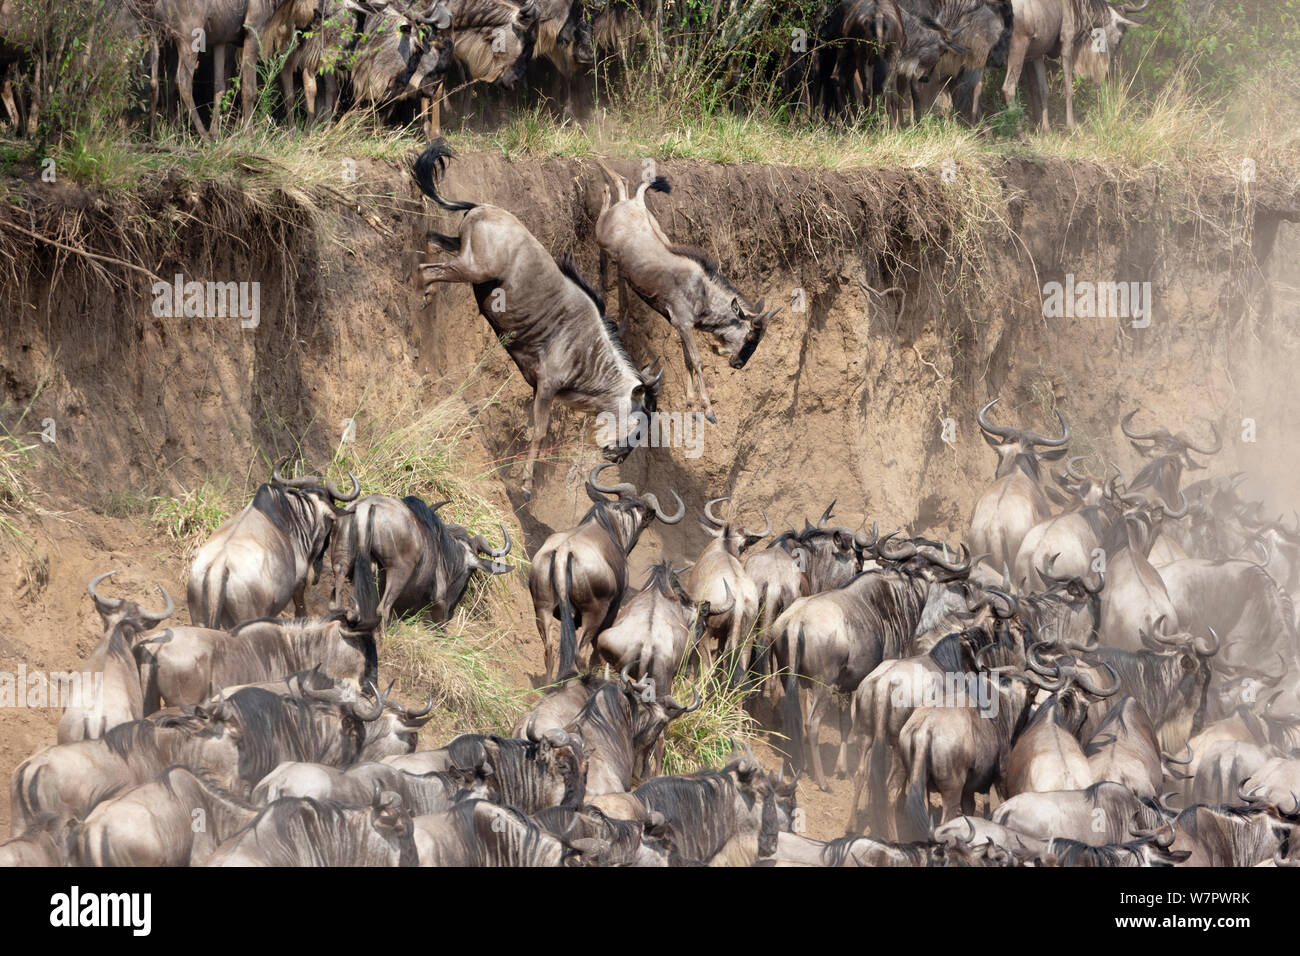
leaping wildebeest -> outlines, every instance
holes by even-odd
[[[133,653],[132,643],[136,636],[169,617],[174,610],[174,601],[159,584],[167,606],[160,612],[147,611],[134,602],[101,596],[95,589],[99,583],[117,572],[111,571],[92,578],[87,589],[104,624],[104,635],[82,667],[85,673],[103,676],[97,688],[82,687],[82,698],[67,706],[58,726],[57,742],[61,744],[103,736],[110,728],[144,717],[139,669]]]
[[[510,535],[501,524],[505,545],[496,549],[481,535],[472,535],[462,526],[438,518],[437,510],[450,502],[444,501],[431,507],[415,495],[400,499],[382,495],[364,496],[337,518],[331,545],[331,561],[334,576],[333,607],[341,607],[341,587],[346,577],[352,577],[358,555],[365,554],[382,575],[382,592],[377,609],[384,629],[392,612],[400,614],[427,608],[433,622],[448,621],[462,597],[475,570],[493,575],[508,574],[513,568],[498,560],[511,552]]]
[[[627,584],[628,557],[643,530],[656,518],[666,524],[677,524],[685,516],[685,503],[673,492],[679,507],[673,515],[662,511],[655,494],[641,494],[628,482],[602,487],[597,476],[609,463],[594,467],[585,486],[593,505],[575,529],[550,535],[534,556],[528,575],[537,626],[544,648],[546,673],[550,675],[553,656],[549,622],[557,617],[561,624],[559,678],[575,673],[580,650],[586,646],[594,646],[595,636],[614,621]],[[613,502],[604,496],[615,495]]]
[[[412,174],[421,191],[444,210],[467,212],[455,237],[430,230],[427,237],[444,251],[458,254],[453,260],[422,265],[426,298],[433,284],[441,282],[471,282],[480,310],[534,392],[533,429],[522,487],[526,498],[532,498],[534,465],[549,428],[551,407],[555,398],[592,413],[630,424],[655,412],[662,369],[636,368],[622,346],[617,329],[606,319],[604,300],[567,259],[558,263],[514,215],[496,206],[443,199],[436,187],[452,151],[443,139],[436,140],[412,163]],[[639,429],[619,428],[613,442],[602,448],[607,462],[622,462],[642,440]]]
[[[612,205],[608,186],[594,233],[602,254],[602,286],[607,272],[606,258],[617,264],[620,280],[620,323],[626,328],[628,306],[627,285],[675,327],[681,339],[687,373],[687,402],[694,405],[696,384],[706,419],[716,422],[705,384],[703,370],[693,336],[695,327],[707,331],[717,340],[718,353],[726,355],[732,368],[743,369],[761,340],[769,322],[781,309],[765,311],[763,299],[753,306],[720,272],[717,264],[698,248],[672,243],[644,202],[647,189],[668,193],[671,188],[662,176],[640,184],[630,199],[625,180],[600,163],[617,195]]]
[[[979,410],[977,420],[986,442],[998,452],[999,460],[994,481],[975,504],[969,538],[974,553],[987,555],[986,561],[995,569],[1007,568],[1015,561],[1023,539],[1032,528],[1048,516],[1049,508],[1040,473],[1040,462],[1057,460],[1065,455],[1070,437],[1069,427],[1058,409],[1057,414],[1063,433],[1060,438],[1051,438],[1032,432],[994,424],[986,417],[989,409],[1001,399],[994,399]]]
[[[188,606],[193,623],[205,628],[232,628],[245,621],[276,616],[292,599],[297,617],[306,615],[305,590],[317,577],[335,518],[341,511],[334,502],[351,502],[360,495],[360,485],[352,474],[353,491],[345,495],[336,485],[313,476],[289,479],[280,474],[287,457],[273,469],[272,481],[259,486],[251,503],[221,526],[197,552],[187,585]]]

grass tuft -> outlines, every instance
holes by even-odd
[[[432,626],[415,617],[393,618],[383,638],[380,660],[387,678],[396,678],[403,694],[422,701],[431,693],[435,708],[450,717],[450,731],[509,734],[520,713],[526,709],[526,693],[510,687],[494,654],[495,645],[506,637],[506,630],[475,621],[471,612],[463,610],[444,626]]]
[[[751,746],[760,740],[760,726],[744,707],[748,686],[727,687],[725,659],[718,659],[694,680],[680,671],[674,683],[673,696],[683,703],[691,701],[692,687],[699,687],[703,702],[698,709],[673,721],[666,731],[662,773],[666,775],[686,774],[702,769],[723,766],[733,755],[733,749]]]

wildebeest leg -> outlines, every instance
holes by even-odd
[[[317,101],[318,87],[316,74],[309,70],[303,70],[302,82],[307,120],[306,126],[310,129],[315,127],[317,119]]]
[[[222,105],[227,87],[226,56],[227,48],[225,44],[216,44],[213,49],[213,99],[209,125],[214,135],[219,134],[222,121]]]
[[[823,684],[817,684],[812,692],[808,715],[805,727],[805,747],[811,753],[814,778],[819,788],[827,793],[830,789],[827,783],[822,763],[819,738],[821,723],[831,697],[830,688]]]
[[[716,417],[713,413],[706,389],[703,370],[694,338],[694,325],[689,322],[683,323],[674,315],[669,319],[678,330],[682,341],[684,356],[688,372],[687,381],[687,402],[694,405],[694,392],[689,381],[693,375],[699,387],[700,399],[706,419],[711,423],[716,424]]]
[[[851,707],[840,704],[840,724],[841,740],[834,772],[839,778],[848,775],[848,740],[851,734],[852,728]]]
[[[251,25],[245,24],[245,39],[242,52],[240,68],[240,79],[242,98],[243,121],[246,126],[251,123],[255,106],[257,86],[257,64],[260,53],[260,38],[256,30]]]
[[[1047,65],[1045,59],[1040,58],[1033,63],[1033,88],[1035,96],[1035,105],[1039,113],[1038,121],[1040,129],[1047,131],[1050,127],[1048,100]]]
[[[324,98],[320,115],[321,121],[327,124],[331,121],[338,97],[338,87],[337,74],[332,71],[326,74]]]
[[[306,617],[305,593],[307,586],[307,580],[305,579],[296,585],[293,594],[294,613],[296,617],[301,618]]]
[[[541,444],[548,434],[551,409],[555,394],[549,384],[543,381],[538,384],[534,400],[532,437],[525,469],[526,473],[522,484],[525,500],[532,500],[534,470]]]
[[[1074,61],[1076,53],[1076,49],[1070,40],[1070,45],[1062,49],[1061,61],[1065,99],[1066,126],[1068,131],[1073,131],[1075,127],[1073,103]]]
[[[148,133],[150,139],[154,137],[159,98],[159,71],[160,47],[156,36],[151,36],[149,44],[150,76],[150,83]]]
[[[177,47],[178,59],[176,83],[180,98],[192,122],[204,141],[210,142],[211,138],[208,129],[202,122],[193,98],[193,78],[198,65],[198,54],[187,43],[179,43]],[[212,118],[215,124],[219,114],[215,114]]]
[[[940,792],[942,809],[940,823],[946,823],[962,813],[964,802],[963,790],[959,787],[948,786]]]
[[[545,674],[548,678],[553,672],[553,658],[554,654],[550,637],[550,624],[552,617],[549,612],[545,612],[539,608],[535,608],[535,622],[543,645]]]
[[[596,639],[605,626],[611,602],[607,601],[598,601],[593,605],[591,613],[584,612],[582,625],[578,637],[578,654],[580,657],[583,646],[588,649],[588,658],[585,667],[590,668],[595,663],[596,653]]]
[[[972,790],[963,792],[961,799],[961,814],[967,816],[973,816],[976,811],[976,793]]]
[[[1006,107],[1010,108],[1015,105],[1017,87],[1023,68],[1029,40],[1028,35],[1023,34],[1019,31],[1014,31],[1010,43],[1004,81],[1001,90]]]

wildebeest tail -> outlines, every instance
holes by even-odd
[[[789,741],[789,754],[792,767],[798,770],[804,766],[802,716],[799,698],[798,674],[803,661],[805,646],[804,630],[801,623],[794,651],[789,657],[789,670],[785,678],[785,691],[783,703],[785,732]]]
[[[648,190],[667,194],[671,193],[671,185],[665,176],[657,176],[648,183]]]
[[[559,605],[561,628],[559,669],[556,678],[563,680],[577,673],[577,634],[569,590],[572,580],[573,556],[571,552],[566,557],[563,581],[557,583],[555,575],[555,561],[552,557],[550,572],[552,591]]]
[[[411,164],[411,173],[421,191],[443,209],[451,211],[467,211],[476,208],[477,204],[463,201],[453,201],[445,199],[438,193],[436,184],[445,172],[447,160],[455,155],[444,139],[440,136],[426,148]]]
[[[889,796],[886,788],[891,754],[886,741],[879,740],[883,723],[878,720],[874,722],[871,746],[866,758],[867,768],[859,768],[859,773],[865,770],[867,781],[866,787],[869,813],[868,817],[869,825],[873,835],[883,838],[888,831],[888,814]]]
[[[203,619],[193,622],[199,626],[214,629],[220,629],[222,616],[224,608],[224,599],[229,573],[229,567],[223,560],[221,573],[216,588],[212,587],[214,576],[209,568],[202,582],[203,606],[199,616]]]
[[[929,747],[929,739],[925,738],[918,741],[920,745],[913,755],[914,759],[909,771],[908,787],[905,802],[905,818],[907,833],[899,833],[898,839],[904,842],[929,840],[932,827],[929,806],[929,797],[928,784],[930,774]]]
[[[372,629],[379,625],[378,594],[373,565],[368,551],[358,550],[353,566],[354,594],[358,609],[356,626],[359,630],[371,630],[364,644],[365,666],[363,682],[376,683],[378,678],[378,664],[377,649]]]

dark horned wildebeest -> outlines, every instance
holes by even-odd
[[[1087,476],[1077,477],[1071,468],[1078,457],[1067,463],[1068,477],[1054,474],[1069,496],[1066,510],[1048,517],[1031,527],[1022,539],[1012,565],[1014,585],[1023,593],[1031,593],[1048,585],[1047,579],[1039,571],[1046,566],[1058,578],[1077,577],[1090,580],[1101,568],[1097,553],[1106,532],[1114,520],[1115,485],[1120,475],[1113,476],[1105,485]],[[1050,495],[1055,489],[1046,488]]]
[[[354,681],[358,686],[377,679],[378,660],[373,633],[378,624],[372,575],[364,554],[359,564],[367,568],[358,577],[357,595],[362,611],[336,611],[321,619],[265,619],[248,621],[229,632],[189,627],[166,628],[136,646],[146,711],[153,714],[164,700],[170,707],[201,703],[213,689],[270,681],[317,667],[325,678]]]
[[[1015,104],[1017,84],[1026,63],[1034,69],[1033,81],[1042,115],[1037,118],[1042,129],[1049,128],[1046,59],[1059,57],[1063,69],[1067,128],[1074,130],[1073,91],[1074,76],[1077,72],[1098,83],[1106,81],[1116,51],[1128,27],[1141,24],[1132,16],[1149,6],[1149,0],[1136,7],[1114,5],[1104,0],[1012,0],[1013,26],[1002,93],[1008,107]]]
[[[184,766],[167,767],[155,780],[134,786],[95,806],[76,834],[78,863],[83,866],[201,866],[223,842],[251,823],[258,809],[241,798],[218,787]]]
[[[954,109],[962,118],[973,124],[978,122],[985,68],[1003,66],[1012,31],[1012,0],[932,0],[925,5],[930,14],[943,25],[953,43],[965,48],[965,52],[947,52],[938,60],[927,81],[922,83],[922,108],[927,110],[941,92],[947,91],[951,97]]]
[[[806,554],[806,575],[808,583],[808,594],[813,595],[841,587],[853,579],[861,570],[868,539],[865,534],[853,532],[846,528],[828,525],[836,502],[832,501],[823,513],[815,528],[805,518],[805,527],[797,536],[798,544]]]
[[[703,665],[708,667],[713,658],[713,648],[708,645],[711,638],[720,659],[727,654],[737,655],[728,666],[729,680],[735,680],[749,669],[749,635],[757,618],[759,597],[757,586],[746,574],[740,558],[744,551],[771,532],[771,523],[764,512],[765,526],[763,532],[753,532],[718,517],[714,511],[714,505],[729,500],[723,497],[707,501],[701,526],[714,539],[705,549],[687,574],[684,587],[696,602],[708,603],[711,609],[705,640],[701,642]]]
[[[82,673],[103,676],[98,688],[82,688],[81,699],[67,706],[60,720],[56,740],[60,744],[102,736],[109,728],[145,717],[139,670],[132,648],[133,638],[169,617],[174,610],[173,600],[159,584],[166,603],[162,612],[146,611],[134,602],[119,598],[102,597],[96,590],[96,585],[117,572],[111,571],[91,579],[87,589],[104,624],[104,636],[82,666]]]
[[[669,864],[702,863],[713,865],[747,866],[774,853],[779,832],[790,830],[794,811],[795,783],[772,779],[749,754],[733,760],[720,770],[703,770],[688,776],[655,778],[639,786],[630,796],[651,812],[661,814],[674,852]]]
[[[427,237],[445,252],[458,254],[455,259],[421,266],[427,296],[436,282],[471,282],[479,308],[534,392],[533,428],[523,485],[525,496],[531,499],[534,469],[541,443],[549,431],[551,406],[555,398],[620,423],[634,423],[656,411],[661,369],[637,369],[625,352],[616,328],[606,319],[603,299],[577,272],[570,261],[557,263],[522,223],[506,210],[491,205],[443,200],[436,189],[452,151],[441,138],[430,145],[412,164],[411,173],[422,192],[444,210],[467,212],[455,237],[430,230]],[[620,425],[603,450],[606,461],[621,462],[641,440],[638,429]]]
[[[708,602],[697,604],[686,592],[667,560],[650,569],[644,588],[621,605],[614,623],[599,633],[595,643],[595,653],[612,667],[640,678],[649,678],[656,689],[671,689],[673,678],[703,636],[712,608]]]
[[[691,704],[683,705],[667,694],[656,696],[656,687],[649,677],[629,684],[609,682],[597,689],[567,726],[568,735],[580,738],[587,761],[584,793],[591,797],[627,791],[649,776],[651,755],[656,749],[662,734],[672,721],[699,708],[703,701],[696,690]],[[530,740],[541,741],[536,729],[531,726],[524,731]]]
[[[566,116],[574,116],[573,97],[576,79],[593,66],[595,61],[595,49],[592,23],[589,18],[584,0],[538,0],[538,32],[534,57],[545,57],[552,64],[557,75],[556,89],[560,107]]]
[[[1169,867],[1184,863],[1190,856],[1189,851],[1173,849],[1178,835],[1170,820],[1156,830],[1131,829],[1130,834],[1137,838],[1116,844],[1097,845],[1066,838],[1051,839],[1037,865],[1098,868],[1143,867]]]
[[[625,330],[628,319],[628,286],[678,331],[684,353],[688,405],[694,406],[697,386],[702,409],[709,422],[715,421],[693,332],[696,327],[711,334],[717,341],[717,350],[728,358],[732,369],[743,369],[762,338],[768,323],[781,309],[765,311],[763,300],[752,306],[720,272],[717,264],[698,248],[672,243],[646,205],[645,192],[650,189],[666,193],[671,189],[663,176],[641,183],[629,199],[626,181],[600,162],[616,193],[613,202],[607,185],[595,232],[602,256],[602,286],[607,287],[607,259],[618,267],[620,288],[620,324]]]
[[[1101,594],[1101,612],[1100,633],[1107,645],[1130,650],[1140,649],[1139,634],[1158,630],[1156,622],[1163,618],[1168,630],[1179,630],[1180,620],[1160,573],[1151,564],[1148,557],[1152,545],[1154,524],[1150,512],[1141,508],[1123,513],[1111,526],[1102,541],[1106,559],[1106,585]],[[1169,512],[1161,502],[1152,509],[1177,518],[1186,512],[1186,502],[1180,512]]]
[[[1133,492],[1149,488],[1164,504],[1172,506],[1179,493],[1183,469],[1198,470],[1206,467],[1191,458],[1190,452],[1209,456],[1221,451],[1222,441],[1216,426],[1211,426],[1216,440],[1213,448],[1203,449],[1193,444],[1185,433],[1174,435],[1163,427],[1144,433],[1130,432],[1129,425],[1140,409],[1134,409],[1121,419],[1121,430],[1136,450],[1145,458],[1150,459],[1128,487],[1128,491]]]
[[[614,621],[627,585],[627,559],[643,530],[656,518],[666,524],[677,524],[685,515],[685,504],[675,492],[671,492],[679,505],[675,515],[662,512],[655,494],[639,494],[633,485],[625,482],[605,487],[598,483],[599,472],[610,465],[604,464],[594,467],[584,487],[593,505],[575,529],[550,535],[534,556],[529,571],[529,587],[533,602],[536,623],[544,648],[546,674],[552,674],[553,653],[550,632],[551,620],[559,618],[561,629],[558,677],[565,678],[575,673],[581,648],[594,645],[596,635]]]
[[[1069,427],[1058,409],[1057,414],[1063,433],[1060,438],[1049,438],[1036,433],[993,424],[986,416],[989,409],[1001,399],[994,399],[979,410],[977,420],[986,442],[998,452],[999,460],[994,481],[978,500],[973,510],[969,539],[975,553],[987,555],[986,561],[995,569],[1011,566],[1015,561],[1022,542],[1029,530],[1048,516],[1049,508],[1040,473],[1040,462],[1057,460],[1065,455],[1070,437]]]
[[[454,57],[454,39],[451,27],[451,14],[441,2],[434,2],[426,11],[398,13],[390,8],[367,15],[351,61],[351,76],[354,99],[357,103],[382,109],[407,99],[431,96],[441,87]]]
[[[335,517],[340,511],[333,501],[351,502],[360,495],[360,486],[352,474],[353,491],[345,496],[334,484],[312,476],[286,480],[280,471],[287,458],[274,467],[272,481],[258,487],[252,502],[234,517],[225,522],[196,553],[187,586],[188,606],[193,624],[207,628],[234,628],[242,622],[275,616],[293,599],[295,616],[306,616],[305,591],[318,573]]]
[[[522,78],[536,50],[539,38],[539,8],[533,0],[517,3],[512,0],[444,0],[452,18],[451,26],[455,36],[455,57],[471,79],[509,88]]]
[[[397,793],[376,791],[370,806],[348,806],[305,798],[283,798],[264,808],[246,828],[223,843],[207,861],[207,866],[307,866],[320,867],[415,866],[419,864],[412,819]]]
[[[482,535],[471,535],[465,527],[440,519],[436,513],[447,501],[431,507],[415,495],[400,499],[382,495],[369,495],[360,499],[336,520],[330,551],[334,577],[333,608],[341,607],[341,590],[344,579],[352,574],[358,555],[365,554],[380,573],[383,585],[378,605],[381,628],[386,628],[391,613],[403,614],[427,608],[433,622],[446,622],[455,611],[475,570],[494,575],[509,573],[513,568],[497,560],[510,554],[511,539],[503,524],[504,546],[495,549]]]
[[[900,551],[884,551],[884,540],[863,543],[876,549],[877,558],[900,564],[889,570],[863,572],[843,587],[796,600],[773,625],[772,648],[777,669],[785,674],[785,734],[790,738],[791,764],[802,765],[806,740],[817,786],[828,790],[818,742],[821,722],[834,692],[851,693],[882,660],[905,656],[932,589],[969,573],[970,558],[955,562],[930,547],[906,543]],[[834,772],[846,772],[850,716],[846,707],[841,722],[841,743]],[[800,687],[811,687],[812,696],[805,721],[800,714]]]
[[[527,733],[531,725],[535,734],[542,735],[553,729],[563,729],[582,710],[590,696],[611,680],[593,670],[586,672],[579,677],[564,681],[547,689],[545,694],[537,705],[522,716],[515,725],[513,736],[528,740]]]

